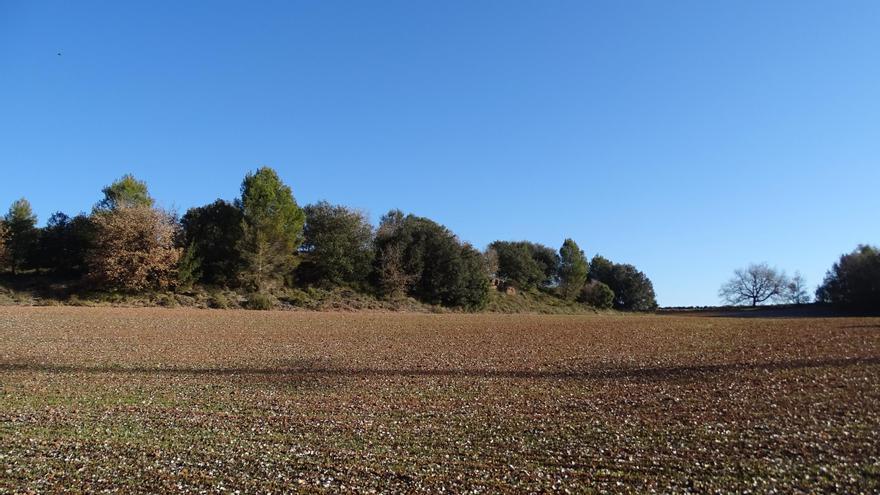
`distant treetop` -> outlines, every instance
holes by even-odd
[[[95,207],[95,211],[106,211],[113,210],[123,207],[152,207],[154,203],[153,199],[149,194],[146,183],[136,179],[132,174],[127,174],[122,177],[111,184],[102,189],[104,197]]]

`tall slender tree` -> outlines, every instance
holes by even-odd
[[[38,232],[36,228],[37,217],[33,212],[30,204],[24,197],[12,203],[4,218],[5,230],[5,250],[11,270],[15,274],[26,265],[29,259],[33,254],[36,247]]]
[[[262,167],[254,173],[248,173],[241,186],[241,198],[236,202],[242,213],[242,236],[237,245],[244,265],[240,276],[244,284],[259,292],[264,291],[289,275],[294,266],[296,252],[303,240],[304,212],[296,203],[290,187],[284,184],[274,170],[268,167]]]
[[[589,265],[584,253],[579,247],[576,242],[571,239],[566,239],[559,251],[560,258],[559,271],[559,290],[560,294],[564,299],[571,300],[575,300],[578,296],[586,283],[589,269]]]
[[[0,217],[0,271],[5,270],[9,262],[8,257],[8,251],[6,245],[6,236],[7,228],[4,220]]]

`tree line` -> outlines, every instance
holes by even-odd
[[[860,245],[854,251],[842,255],[827,272],[822,283],[815,289],[814,296],[817,303],[831,304],[845,310],[880,312],[880,249],[869,245]],[[752,264],[745,268],[735,270],[733,277],[720,288],[719,296],[729,304],[755,306],[770,301],[777,303],[802,304],[809,303],[812,299],[804,278],[797,271],[792,278],[765,263]]]
[[[559,250],[528,241],[494,241],[483,252],[460,240],[453,232],[433,220],[392,209],[375,228],[362,211],[322,201],[300,208],[291,190],[272,168],[263,167],[243,178],[239,197],[232,201],[222,200],[189,209],[180,217],[156,206],[145,183],[128,174],[102,189],[103,197],[90,212],[71,217],[61,212],[53,214],[41,229],[27,199],[15,200],[0,223],[0,268],[18,275],[24,271],[45,273],[78,280],[87,288],[128,293],[169,290],[186,291],[196,285],[232,288],[257,298],[285,287],[344,287],[386,298],[412,297],[424,303],[475,310],[485,307],[493,286],[524,291],[540,291],[598,308],[644,311],[657,308],[652,282],[632,265],[614,263],[596,254],[590,261],[575,242],[567,238]]]

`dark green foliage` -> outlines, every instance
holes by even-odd
[[[411,215],[404,216],[400,211],[393,211],[383,217],[376,238],[378,284],[387,297],[402,292],[427,303],[478,309],[487,303],[489,284],[481,254],[470,246],[462,243],[448,229],[428,219]]]
[[[242,236],[237,246],[243,263],[240,280],[246,285],[258,291],[262,291],[276,284],[290,274],[295,262],[295,254],[302,241],[302,233],[305,220],[305,215],[294,199],[291,189],[283,183],[272,168],[262,167],[252,174],[247,174],[241,186],[241,198],[237,203],[242,212]]]
[[[216,292],[209,295],[207,303],[210,308],[219,309],[228,309],[232,304],[227,296],[221,292]]]
[[[578,297],[578,301],[598,309],[609,309],[613,307],[615,295],[611,288],[602,282],[594,281],[584,285]]]
[[[201,268],[201,258],[196,254],[195,244],[189,244],[180,258],[177,269],[177,288],[182,289],[191,289],[193,285],[202,277]]]
[[[276,304],[275,298],[265,293],[260,292],[256,292],[250,294],[247,298],[245,305],[244,305],[246,309],[257,310],[270,310],[274,308]]]
[[[303,248],[304,260],[297,268],[298,278],[303,282],[327,287],[344,285],[356,287],[364,285],[370,273],[374,256],[373,251],[373,231],[369,221],[363,213],[343,206],[332,205],[325,201],[304,207],[306,218]]]
[[[567,238],[559,250],[528,241],[495,241],[482,253],[460,240],[445,227],[429,219],[392,211],[383,217],[375,235],[367,217],[359,211],[324,201],[300,209],[290,189],[271,168],[263,167],[243,178],[240,198],[233,203],[221,200],[188,210],[179,223],[174,215],[156,208],[145,183],[128,174],[102,189],[103,196],[90,215],[71,218],[60,212],[53,215],[44,229],[36,229],[36,218],[25,199],[15,202],[0,223],[0,270],[36,269],[35,275],[83,276],[81,283],[60,285],[125,291],[129,295],[141,291],[180,290],[178,302],[205,293],[194,284],[201,282],[213,290],[235,286],[236,290],[253,294],[244,305],[255,308],[275,307],[284,291],[305,283],[304,291],[375,291],[389,300],[380,304],[427,304],[473,309],[484,308],[490,301],[490,280],[508,294],[516,293],[511,288],[524,289],[529,296],[551,298],[557,306],[585,310],[575,300],[599,307],[607,306],[610,297],[615,308],[645,311],[656,307],[651,281],[631,265],[617,265],[597,255],[591,265],[575,242]],[[601,281],[585,289],[586,280]]]
[[[6,246],[7,228],[3,219],[0,217],[0,272],[4,271],[8,264],[8,252]]]
[[[459,301],[458,305],[473,310],[482,309],[488,302],[489,280],[486,275],[485,260],[482,254],[472,246],[466,243],[462,246],[461,255],[461,273],[453,287],[451,300]]]
[[[612,277],[612,273],[614,265],[611,261],[599,255],[595,255],[589,263],[589,280],[594,280],[599,281],[610,280]]]
[[[22,198],[13,202],[3,220],[5,227],[4,242],[7,260],[13,274],[27,266],[29,261],[34,257],[38,234],[36,227],[37,218],[33,213],[29,202]]]
[[[586,283],[589,269],[589,265],[584,253],[572,239],[566,239],[559,251],[559,258],[560,260],[558,272],[559,284],[559,293],[564,299],[571,300],[575,300],[578,296]]]
[[[181,222],[183,229],[184,245],[194,247],[195,254],[200,261],[201,282],[216,285],[228,286],[236,283],[241,262],[237,247],[242,235],[242,217],[241,210],[229,202],[219,199],[208,205],[192,208],[182,217]]]
[[[553,249],[543,245],[526,241],[495,241],[488,247],[497,253],[498,267],[496,276],[521,288],[547,287],[555,283],[558,274],[559,256]]]
[[[832,303],[850,309],[875,312],[880,311],[880,251],[877,247],[866,245],[861,245],[851,253],[842,255],[839,259],[826,274],[823,284],[817,289],[816,296],[817,301]]]
[[[614,292],[614,308],[622,310],[635,311],[651,311],[657,308],[653,285],[646,275],[630,264],[617,264],[597,255],[592,260],[590,266],[590,280],[601,282],[607,285]]]
[[[137,180],[132,174],[127,174],[103,189],[104,198],[95,206],[95,210],[113,210],[122,207],[153,207],[154,201],[150,196],[145,182]]]
[[[56,274],[68,276],[79,276],[87,272],[86,260],[87,254],[93,243],[94,231],[90,218],[82,214],[72,218],[62,212],[57,212],[49,218],[46,227],[40,230],[35,265],[40,268],[46,269]]]

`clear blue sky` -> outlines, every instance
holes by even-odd
[[[145,180],[161,205],[180,210],[237,194],[243,174],[263,164],[277,168],[301,204],[323,199],[365,209],[374,219],[394,207],[438,220],[480,248],[495,239],[529,239],[557,247],[570,236],[588,253],[635,264],[652,278],[661,305],[715,304],[718,286],[739,266],[762,260],[791,272],[799,269],[814,286],[838,255],[862,243],[880,243],[880,1],[463,1],[93,2],[0,1],[0,207],[25,195],[43,222],[53,211],[86,212],[99,199],[101,187],[128,171]]]

